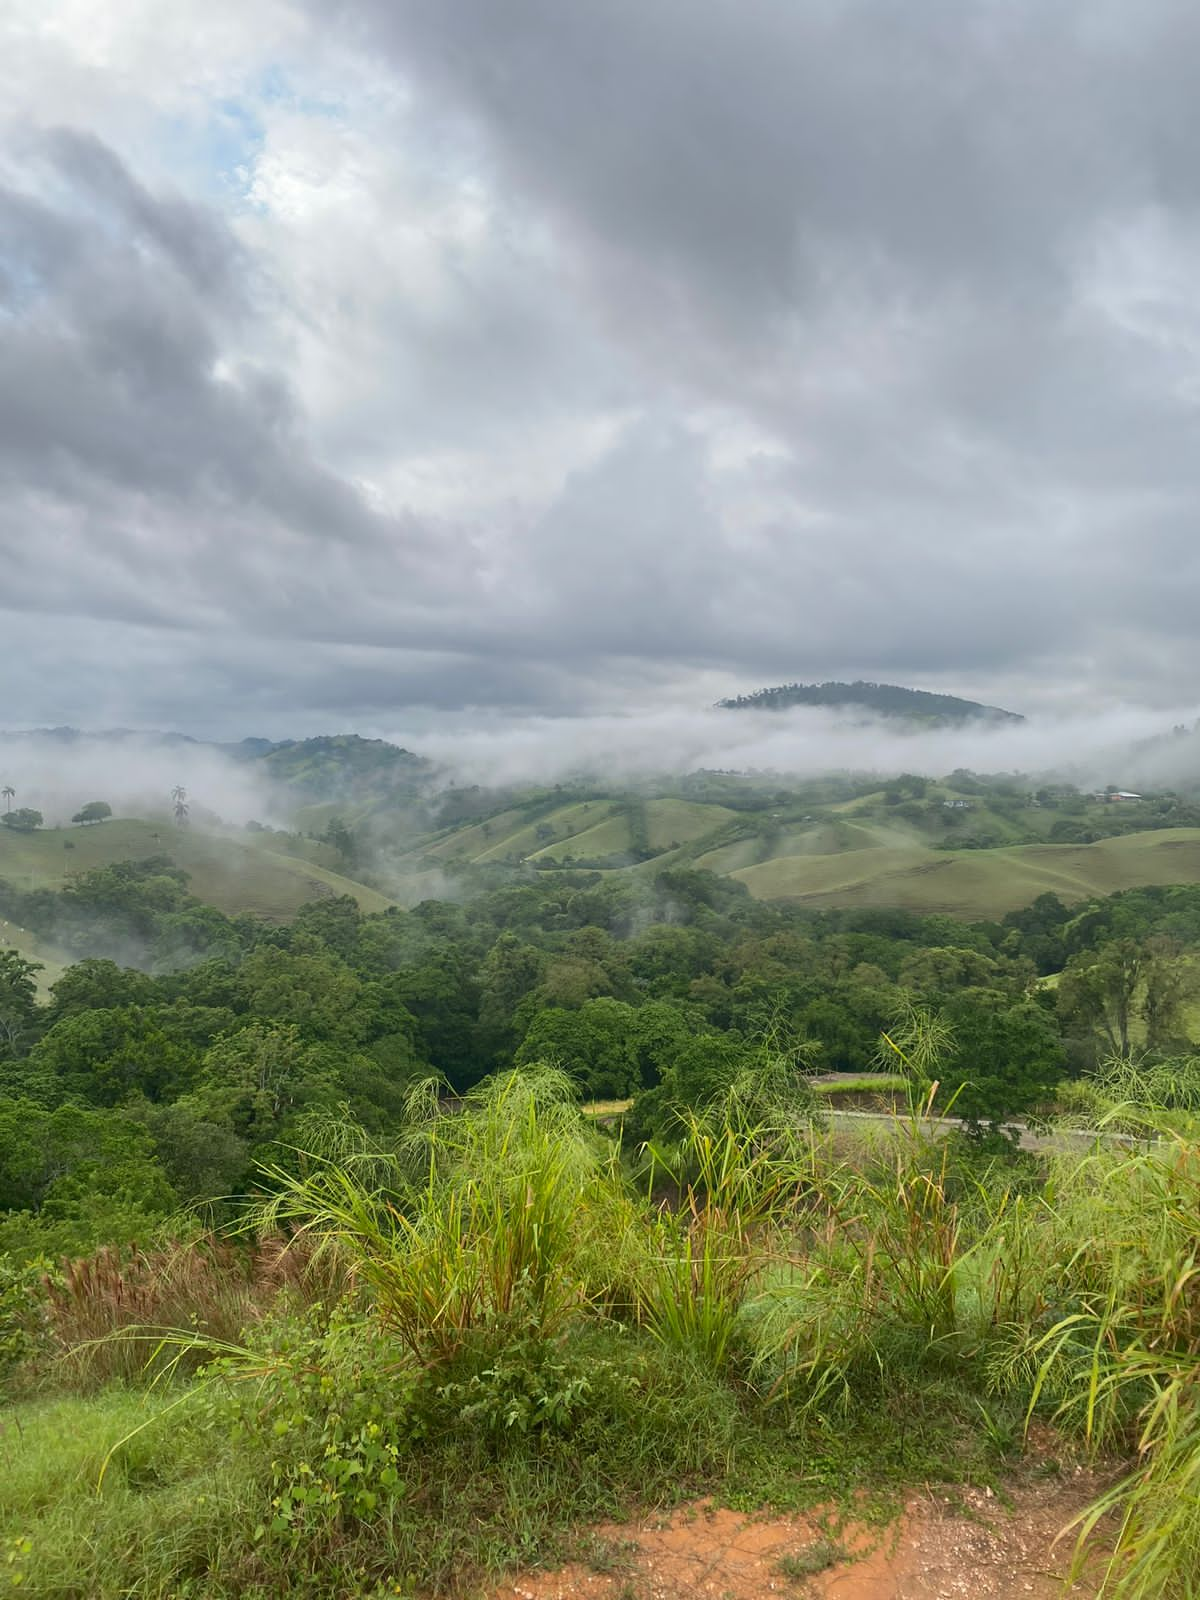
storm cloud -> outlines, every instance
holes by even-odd
[[[196,1],[12,0],[0,25],[0,597],[8,667],[3,724],[174,725],[207,737],[426,727],[466,710],[484,723],[639,711],[653,720],[768,681],[870,675],[1062,716],[1142,704],[1170,712],[1197,699],[1200,472],[1200,167],[1200,15],[1183,1],[859,0],[557,4],[555,0]]]

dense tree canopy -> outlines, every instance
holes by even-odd
[[[186,876],[161,856],[82,873],[60,892],[0,886],[0,911],[80,956],[39,1000],[37,966],[13,949],[0,949],[0,1249],[68,1248],[102,1237],[129,1237],[180,1204],[217,1204],[257,1183],[256,1161],[280,1158],[307,1118],[337,1113],[386,1138],[402,1128],[409,1086],[434,1073],[451,1096],[510,1064],[557,1063],[575,1080],[580,1098],[631,1101],[626,1138],[670,1138],[680,1116],[741,1082],[802,1082],[806,1074],[876,1071],[882,1034],[915,1005],[937,1021],[939,1101],[980,1130],[1004,1125],[1044,1106],[1062,1078],[1111,1053],[1186,1052],[1195,956],[1200,947],[1200,888],[1134,890],[1076,908],[1047,895],[996,925],[882,909],[815,911],[754,901],[737,882],[684,868],[641,879],[578,871],[503,882],[463,903],[436,901],[368,917],[351,898],[322,897],[284,927],[226,916],[189,893]]]

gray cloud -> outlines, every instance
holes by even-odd
[[[174,542],[171,559],[187,564],[189,543],[198,539],[219,556],[223,534],[244,534],[247,512],[268,539],[274,530],[323,541],[375,539],[383,530],[350,485],[312,459],[289,387],[279,373],[221,362],[229,341],[256,309],[250,297],[252,273],[230,232],[215,216],[173,198],[157,199],[141,188],[111,150],[87,136],[61,129],[28,146],[50,182],[68,186],[58,203],[0,188],[0,235],[8,240],[6,271],[8,317],[0,327],[0,471],[21,494],[47,497],[68,516],[104,523],[102,558],[117,568],[137,559],[138,523],[147,542]],[[6,540],[17,550],[26,535],[9,524]]]
[[[1200,328],[1192,287],[1200,262],[1199,110],[1192,83],[1200,19],[1182,0],[811,5],[460,0],[293,0],[278,88],[249,88],[214,45],[190,88],[224,130],[244,100],[246,142],[197,187],[204,141],[185,163],[148,159],[172,126],[139,38],[131,109],[96,91],[72,120],[80,60],[37,58],[39,113],[62,126],[12,125],[0,151],[0,602],[24,655],[15,721],[179,722],[209,733],[391,724],[405,707],[558,713],[633,703],[683,703],[781,678],[877,675],[1029,707],[1187,700],[1200,657],[1194,624]],[[267,23],[240,48],[271,66]]]

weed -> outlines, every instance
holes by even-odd
[[[781,1557],[776,1564],[781,1575],[794,1582],[800,1582],[824,1572],[847,1559],[847,1552],[842,1546],[831,1540],[820,1538],[794,1552],[790,1552]]]
[[[575,1547],[574,1556],[592,1571],[603,1575],[629,1572],[639,1548],[637,1541],[632,1539],[618,1539],[591,1533],[582,1538]]]

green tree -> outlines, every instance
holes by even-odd
[[[128,1116],[146,1128],[153,1141],[154,1152],[179,1199],[186,1204],[228,1197],[244,1185],[248,1175],[250,1146],[227,1123],[203,1118],[183,1099],[170,1104],[143,1103],[130,1106]]]
[[[86,1011],[152,1003],[156,993],[155,980],[137,969],[122,968],[109,959],[87,958],[70,966],[51,987],[51,1022]]]
[[[154,1157],[153,1141],[147,1131],[125,1115],[68,1104],[50,1110],[27,1100],[0,1098],[0,1210],[39,1210],[57,1197],[60,1204],[68,1194],[85,1202],[88,1190],[111,1193],[122,1186],[135,1188],[160,1213],[176,1202]]]
[[[88,825],[104,821],[112,816],[112,807],[107,802],[99,801],[86,803],[71,819],[74,824]]]
[[[8,810],[0,821],[17,831],[31,832],[41,827],[44,820],[43,815],[40,811],[29,808],[19,808],[15,810]]]
[[[480,1053],[491,1063],[506,1064],[519,1042],[519,1030],[515,1018],[518,1006],[538,985],[546,965],[542,952],[510,930],[505,930],[495,942],[482,963],[479,972],[479,1011],[476,1037]]]
[[[314,939],[308,948],[286,950],[265,944],[251,953],[241,964],[240,978],[247,992],[250,1014],[263,1019],[273,1019],[292,1025],[309,1038],[352,1043],[362,1036],[357,1010],[362,994],[361,980],[340,960]]]
[[[1131,1023],[1135,1015],[1135,999],[1143,977],[1147,956],[1144,946],[1133,939],[1125,938],[1103,944],[1098,950],[1085,952],[1071,958],[1061,975],[1057,988],[1057,1003],[1060,1016],[1068,1029],[1096,1030],[1109,1053],[1128,1058],[1131,1046]]]
[[[162,1014],[156,1007],[128,1006],[89,1010],[65,1016],[51,1027],[30,1052],[30,1067],[47,1074],[58,1086],[61,1097],[77,1099],[99,1106],[114,1107],[139,1096],[154,1101],[173,1098],[188,1089],[199,1066],[199,1052],[185,1041],[175,1037],[164,1027]]]
[[[905,959],[898,976],[899,985],[927,995],[943,995],[963,988],[987,986],[995,980],[999,968],[995,960],[976,951],[967,949],[931,947],[915,951]]]
[[[535,1014],[516,1054],[517,1065],[541,1063],[560,1066],[578,1083],[581,1097],[591,1099],[626,1098],[641,1088],[639,1061],[634,1041],[636,1008],[607,996],[586,1000],[578,1009],[544,1008]]]
[[[299,935],[315,935],[332,952],[344,961],[354,963],[364,920],[360,908],[351,895],[324,897],[301,906],[292,925],[293,943]]]
[[[1158,935],[1146,941],[1143,965],[1143,982],[1139,1010],[1146,1029],[1146,1046],[1152,1050],[1165,1050],[1182,1042],[1185,1037],[1184,1006],[1195,994],[1197,985],[1195,968],[1185,956],[1178,941]]]
[[[251,1148],[277,1138],[289,1118],[296,1112],[315,1106],[335,1107],[340,1097],[336,1072],[327,1055],[305,1043],[299,1028],[292,1023],[257,1021],[216,1040],[204,1057],[196,1091],[183,1102],[189,1112],[200,1120],[227,1127]]]
[[[953,1105],[953,1113],[977,1128],[987,1127],[995,1129],[1047,1101],[1066,1071],[1066,1052],[1050,1017],[1035,1003],[1026,1000],[1012,1007],[994,998],[965,993],[949,1003],[944,1014],[953,1034],[953,1045],[942,1067],[940,1103]]]
[[[627,1120],[627,1132],[633,1139],[672,1139],[678,1135],[681,1113],[702,1110],[726,1094],[743,1075],[753,1072],[763,1062],[763,1050],[738,1034],[714,1031],[690,1035],[681,1040],[663,1067],[660,1082],[638,1094]]]
[[[40,964],[29,960],[12,949],[0,950],[0,1058],[17,1054],[29,1032],[37,1011],[37,987],[36,974],[43,969]]]

